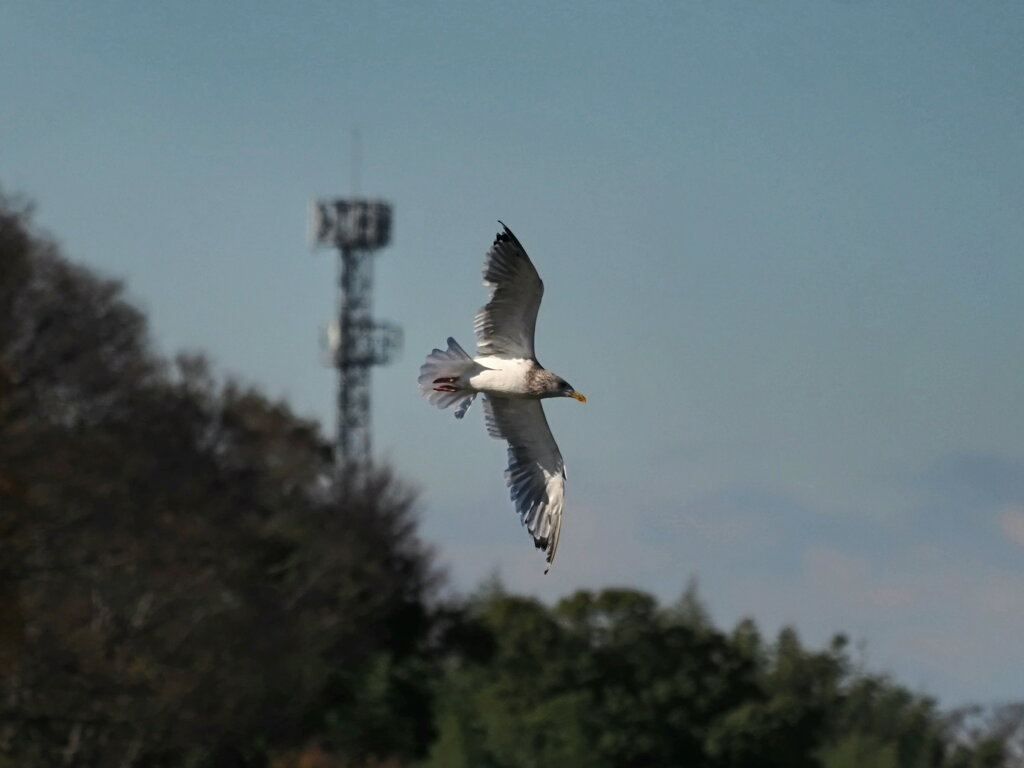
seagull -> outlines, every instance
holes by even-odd
[[[564,461],[548,425],[540,399],[566,396],[585,403],[587,399],[559,376],[539,365],[534,349],[535,324],[544,289],[542,281],[521,243],[504,223],[487,254],[482,275],[491,295],[487,304],[476,312],[474,324],[478,354],[473,358],[451,337],[447,338],[447,350],[434,349],[421,367],[418,382],[425,399],[442,409],[455,406],[455,418],[462,419],[478,394],[484,394],[485,425],[490,435],[508,442],[508,466],[505,475],[516,510],[538,549],[545,551],[548,572],[557,550],[562,521],[566,475]]]

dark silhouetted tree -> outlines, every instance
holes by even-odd
[[[435,581],[430,554],[417,538],[410,491],[386,470],[373,470],[361,492],[340,498],[334,484],[330,447],[315,424],[237,382],[219,383],[201,356],[182,356],[168,364],[150,352],[143,315],[125,300],[121,286],[65,261],[52,241],[33,229],[28,210],[5,198],[0,204],[0,529],[4,554],[0,575],[4,625],[0,639],[0,759],[19,766],[262,765],[271,751],[318,741],[353,760],[407,758],[423,752],[431,740],[430,664],[423,652],[432,622],[428,603]]]

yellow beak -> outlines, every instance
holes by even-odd
[[[586,403],[586,397],[580,393],[574,391],[570,396],[575,399],[582,403]]]

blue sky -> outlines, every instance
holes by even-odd
[[[358,191],[395,203],[394,241],[376,262],[376,315],[404,326],[406,347],[395,363],[374,371],[374,448],[421,491],[422,528],[462,590],[497,570],[510,588],[552,599],[581,587],[632,584],[672,600],[694,575],[720,624],[751,615],[769,632],[791,622],[815,644],[839,630],[866,642],[866,663],[951,704],[1024,698],[1024,88],[1024,5],[1012,2],[849,0],[639,3],[200,3],[96,2],[5,4],[0,12],[0,184],[38,200],[38,217],[74,258],[125,281],[131,297],[147,310],[159,350],[205,349],[221,366],[333,427],[334,376],[320,364],[319,331],[334,310],[336,267],[330,252],[310,252],[305,237],[309,198],[351,193],[349,136],[358,127],[364,148]],[[470,345],[473,313],[486,297],[478,274],[500,217],[523,240],[547,284],[538,332],[538,357],[590,398],[548,404],[549,419],[569,466],[568,509],[558,561],[549,576],[515,518],[503,487],[504,446],[486,436],[477,408],[461,424],[419,399],[414,381],[423,356],[450,335]]]

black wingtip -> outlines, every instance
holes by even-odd
[[[509,242],[521,248],[523,247],[516,237],[504,222],[498,219],[498,222],[502,227],[504,231],[497,233],[494,243],[496,245],[503,242]]]

